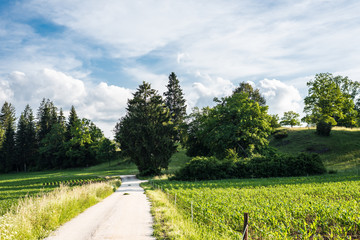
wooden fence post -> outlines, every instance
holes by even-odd
[[[249,217],[249,213],[244,213],[244,223],[243,236],[243,240],[248,240],[248,229]]]

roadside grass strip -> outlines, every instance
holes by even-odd
[[[190,239],[195,240],[224,240],[231,239],[227,234],[211,231],[211,229],[203,225],[192,222],[190,218],[186,214],[175,207],[167,198],[166,194],[160,190],[155,190],[151,188],[149,184],[144,184],[143,187],[145,188],[147,196],[149,197],[152,203],[151,212],[154,218],[154,236],[159,240],[167,240],[171,239],[182,240],[186,240]]]
[[[47,237],[51,232],[64,223],[68,221],[89,207],[97,203],[101,200],[108,196],[120,185],[120,180],[107,183],[96,183],[87,185],[72,187],[62,185],[51,192],[43,194],[42,196],[36,197],[32,196],[23,198],[6,213],[0,217],[0,240],[37,239],[41,239]]]
[[[250,217],[249,224],[249,239],[360,239],[360,176],[326,175],[322,176],[295,178],[249,179],[240,179],[211,181],[183,182],[156,180],[150,182],[159,191],[163,190],[163,198],[179,212],[189,219],[193,218],[193,223],[209,230],[210,234],[228,235],[230,239],[242,239],[244,213],[249,213]]]

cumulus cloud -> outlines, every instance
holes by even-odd
[[[220,98],[231,94],[234,87],[233,83],[229,80],[218,77],[213,77],[203,73],[197,72],[195,76],[196,80],[191,86],[184,86],[184,92],[187,100],[188,106],[188,110],[196,106],[201,107],[209,106],[213,105],[213,98],[216,97]]]
[[[259,87],[260,91],[264,96],[269,106],[269,112],[273,114],[279,114],[279,116],[282,116],[284,112],[289,111],[293,111],[301,113],[303,109],[302,110],[303,105],[302,100],[303,100],[298,90],[294,87],[285,83],[275,79],[272,80],[266,79],[260,81],[260,85]]]
[[[103,82],[95,84],[74,78],[62,72],[51,69],[44,69],[36,73],[28,74],[22,72],[16,71],[10,74],[7,78],[0,80],[0,100],[11,102],[16,108],[18,114],[24,110],[26,104],[31,105],[35,114],[42,98],[47,98],[53,101],[58,108],[63,108],[66,115],[73,104],[77,111],[79,116],[88,118],[93,121],[103,130],[107,137],[113,137],[112,131],[119,118],[125,115],[125,109],[128,99],[132,97],[132,90],[108,84]]]

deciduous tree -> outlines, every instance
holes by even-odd
[[[293,127],[294,126],[299,126],[300,124],[300,119],[299,121],[300,114],[297,113],[293,111],[286,111],[288,112],[284,112],[284,114],[281,120],[280,124],[283,126],[289,126]]]

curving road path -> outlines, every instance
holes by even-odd
[[[91,207],[73,219],[62,226],[50,235],[46,240],[105,240],[109,239],[113,240],[118,239],[141,240],[151,240],[155,239],[152,235],[153,230],[152,228],[153,220],[150,211],[150,204],[143,190],[139,185],[142,181],[136,178],[134,174],[122,176],[122,185],[117,191],[99,203]]]

